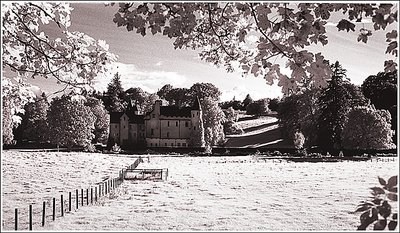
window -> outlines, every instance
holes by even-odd
[[[167,146],[167,143],[165,143],[165,146]]]
[[[170,126],[170,122],[168,120],[167,124],[168,128]]]
[[[169,138],[169,132],[167,132],[167,138]]]
[[[115,124],[115,128],[118,128],[117,124],[116,126]]]
[[[197,112],[197,116],[199,116],[199,112]]]
[[[192,117],[195,117],[195,114],[192,114]]]
[[[196,130],[196,126],[194,126],[193,129]]]
[[[177,143],[178,148],[180,145],[180,143]]]
[[[125,117],[123,117],[124,122],[125,121]]]
[[[125,125],[123,127],[125,130]]]
[[[171,146],[173,146],[173,143],[171,143]]]
[[[157,147],[157,143],[155,143],[155,147]]]
[[[152,118],[155,118],[155,114],[152,114]]]
[[[186,143],[182,143],[182,146],[185,147],[186,147]]]
[[[187,126],[189,125],[187,121],[185,123],[185,127],[189,127]]]
[[[151,129],[151,136],[154,136],[154,129]]]
[[[177,120],[176,125],[178,128],[178,122]]]
[[[152,143],[150,143],[150,146],[152,146]]]

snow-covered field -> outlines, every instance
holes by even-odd
[[[129,157],[125,156],[100,154],[80,153],[52,152],[23,152],[10,150],[8,151],[2,151],[2,222],[2,228],[7,229],[14,229],[14,209],[17,208],[20,215],[19,220],[19,229],[29,229],[27,224],[28,218],[27,216],[29,204],[33,204],[34,222],[38,224],[41,220],[41,209],[43,200],[50,203],[53,197],[57,198],[57,205],[59,205],[60,195],[63,193],[65,200],[70,190],[75,198],[75,190],[79,188],[79,196],[81,188],[86,189],[92,187],[97,183],[102,181],[110,177],[117,177],[120,170],[132,164],[136,160],[137,156]],[[48,212],[50,216],[51,208],[49,204]]]
[[[116,194],[110,199],[103,199],[100,204],[93,206],[86,206],[46,225],[44,229],[40,227],[33,228],[39,230],[69,230],[158,231],[197,231],[224,231],[284,231],[309,230],[320,231],[355,230],[359,222],[359,213],[353,213],[358,203],[369,196],[369,188],[378,185],[377,175],[386,178],[398,173],[398,159],[391,161],[320,163],[308,163],[278,162],[259,160],[251,156],[237,157],[173,157],[151,156],[149,163],[146,158],[138,168],[168,168],[169,174],[167,181],[125,181]],[[91,176],[87,170],[93,170],[97,163],[103,163],[103,167],[111,167],[117,165],[115,159],[105,159],[106,155],[88,154],[75,161],[75,176]],[[39,164],[29,169],[36,181],[48,182],[52,178],[52,186],[67,186],[71,189],[78,185],[66,171],[45,176],[47,172],[34,170]],[[18,179],[7,172],[3,186],[7,199],[5,208],[13,207],[21,194],[16,190],[13,195],[10,191],[16,189],[14,181]],[[75,157],[79,155],[58,154],[58,159],[64,163],[70,160],[62,156]],[[36,195],[43,195],[44,188],[28,189]],[[97,179],[88,177],[86,186],[103,176],[97,173]],[[32,186],[32,178],[25,180],[27,186]],[[40,183],[35,186],[45,187],[47,185]],[[93,158],[90,163],[84,160]],[[113,161],[113,165],[104,165]],[[133,161],[126,161],[125,166]],[[5,171],[11,165],[6,165]],[[100,159],[94,159],[97,155]]]

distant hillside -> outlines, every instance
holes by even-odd
[[[226,147],[256,148],[268,148],[266,147],[275,148],[293,148],[292,143],[286,139],[282,138],[277,118],[270,116],[263,116],[259,118],[246,117],[242,117],[237,123],[243,129],[245,133],[240,135],[226,135],[227,140]]]

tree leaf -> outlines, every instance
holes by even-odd
[[[396,187],[392,187],[387,190],[394,193],[396,193],[398,192],[398,188]]]
[[[377,221],[374,225],[373,230],[384,230],[387,224],[387,220],[385,219]]]
[[[388,218],[386,217],[390,216],[391,212],[391,205],[386,201],[384,201],[381,206],[377,207],[379,214],[385,218]]]
[[[395,212],[392,216],[393,221],[394,220],[397,220],[398,214],[396,213]]]
[[[395,230],[397,226],[397,221],[390,221],[388,225],[388,229],[391,230]]]
[[[355,212],[362,212],[368,210],[372,207],[372,205],[366,204],[363,205],[356,210]]]
[[[378,176],[379,183],[384,186],[386,185],[386,182],[383,178],[379,177]]]
[[[397,185],[398,179],[397,175],[395,176],[390,177],[387,183],[387,185],[388,189]]]
[[[398,198],[396,193],[388,193],[387,195],[388,199],[392,200],[393,201],[398,201]]]
[[[342,19],[337,25],[338,31],[345,30],[347,30],[348,33],[350,30],[355,31],[355,24],[354,24],[349,21],[345,19]]]
[[[370,189],[372,190],[374,195],[377,194],[375,195],[384,194],[385,193],[384,189],[383,189],[379,187],[374,187]]]

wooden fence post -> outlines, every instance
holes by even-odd
[[[99,184],[99,198],[101,195],[101,184]]]
[[[78,200],[79,198],[78,193],[78,189],[76,189],[76,209],[78,209],[78,204],[79,206]]]
[[[95,202],[97,202],[97,186],[95,186]]]
[[[83,189],[81,189],[81,206],[84,206],[84,199],[83,201],[84,198]]]
[[[87,188],[86,193],[86,200],[87,198],[86,202],[88,206],[89,204],[89,192]]]
[[[93,188],[91,186],[91,193],[90,191],[91,195],[90,194],[91,197],[91,204],[93,204]]]
[[[71,192],[69,192],[69,212],[71,212],[71,206],[72,196]]]
[[[32,206],[30,203],[29,208],[29,230],[32,231]]]
[[[42,226],[46,225],[45,224],[46,210],[46,208],[45,203],[46,205],[45,201],[43,201],[43,205],[42,216]]]
[[[19,209],[15,208],[15,230],[18,230],[18,210]]]
[[[63,196],[61,193],[61,216],[64,216],[64,203]]]
[[[56,210],[55,205],[55,198],[53,198],[53,221],[55,221],[55,214]]]

